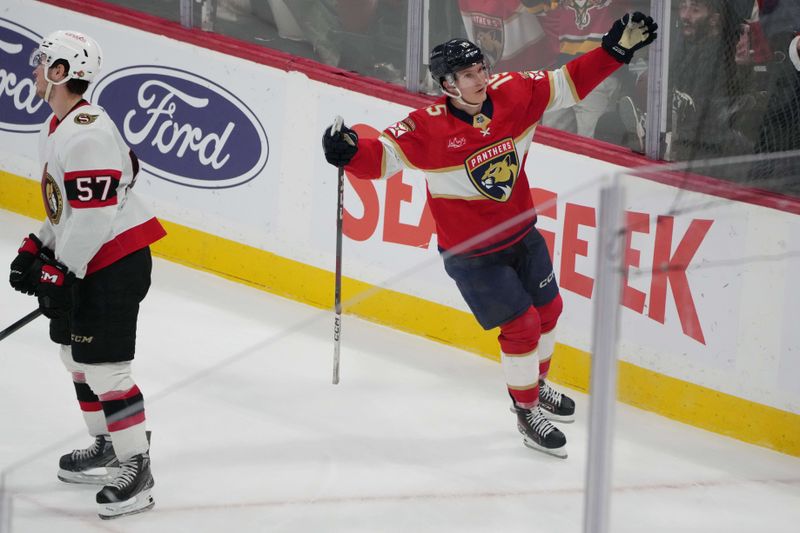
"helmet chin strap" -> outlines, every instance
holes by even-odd
[[[54,84],[50,81],[48,79],[48,81],[45,93],[43,98],[45,102],[48,102],[50,97],[51,91]]]
[[[68,82],[70,78],[67,77],[60,81],[54,81],[49,78],[48,74],[48,70],[45,65],[44,76],[45,80],[48,82],[45,93],[44,97],[44,101],[48,102],[50,97],[53,86],[58,85],[62,85]]]
[[[474,109],[478,109],[482,107],[484,103],[477,104],[473,104],[468,102],[464,100],[461,91],[455,86],[455,92],[450,92],[442,86],[442,90],[445,95],[455,100],[459,103],[467,107]]]

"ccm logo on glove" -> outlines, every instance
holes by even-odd
[[[51,265],[44,265],[42,268],[42,272],[40,280],[41,283],[47,283],[52,284],[58,286],[63,286],[65,278],[64,274],[62,271]]]

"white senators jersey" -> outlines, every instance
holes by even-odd
[[[56,259],[65,265],[77,278],[82,278],[158,240],[166,234],[158,220],[148,212],[132,190],[139,164],[114,124],[102,108],[81,100],[60,122],[54,114],[40,133],[39,155],[44,164],[42,179],[42,193],[47,217],[39,234],[44,245],[54,250]]]
[[[429,207],[436,223],[439,247],[445,250],[458,246],[454,252],[478,255],[508,247],[523,238],[535,224],[535,218],[529,185],[524,166],[535,129],[544,111],[574,105],[619,67],[620,63],[600,47],[576,59],[556,71],[533,71],[495,74],[490,78],[486,99],[479,113],[472,116],[452,106],[448,98],[442,97],[429,107],[414,111],[405,119],[385,129],[378,139],[359,139],[358,150],[345,170],[360,178],[373,179],[391,176],[404,168],[417,169],[425,172]],[[479,241],[476,237],[490,229],[495,230],[492,235]]]

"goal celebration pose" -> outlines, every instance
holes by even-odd
[[[602,46],[575,59],[557,70],[489,74],[482,50],[470,41],[455,38],[433,48],[430,55],[430,72],[445,94],[432,105],[415,111],[384,130],[378,139],[359,139],[356,131],[338,124],[324,130],[323,147],[327,161],[360,179],[376,179],[391,176],[404,168],[423,170],[426,176],[428,203],[436,224],[438,242],[447,274],[452,278],[479,324],[486,330],[500,327],[501,364],[525,445],[561,457],[566,457],[566,437],[550,421],[573,422],[575,401],[553,389],[546,380],[555,343],[554,330],[563,306],[548,249],[538,230],[525,166],[534,131],[545,111],[574,106],[620,66],[631,61],[634,52],[656,40],[657,23],[638,11],[616,21],[602,39]]]

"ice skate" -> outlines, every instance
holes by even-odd
[[[98,435],[90,447],[83,449],[77,449],[60,457],[58,476],[60,480],[69,483],[92,484],[102,485],[111,481],[116,475],[119,469],[119,465],[111,441],[107,435]]]
[[[154,507],[154,500],[150,493],[154,483],[150,468],[149,452],[133,456],[128,460],[122,462],[117,476],[97,493],[96,500],[98,507],[98,513],[101,519],[111,519],[146,511]]]
[[[548,420],[565,423],[572,423],[575,419],[575,402],[570,398],[564,394],[555,390],[544,380],[539,380],[539,404],[542,409],[544,415]]]
[[[546,381],[539,381],[539,404],[542,409],[543,415],[549,420],[564,423],[570,423],[574,422],[575,404],[573,400],[564,394],[553,389]],[[514,404],[512,396],[512,403],[510,410],[516,413],[519,408]]]
[[[517,406],[516,411],[518,422],[518,429],[523,436],[524,444],[528,447],[561,458],[567,458],[566,439],[563,433],[550,423],[544,415],[543,410],[538,407],[529,410]]]

